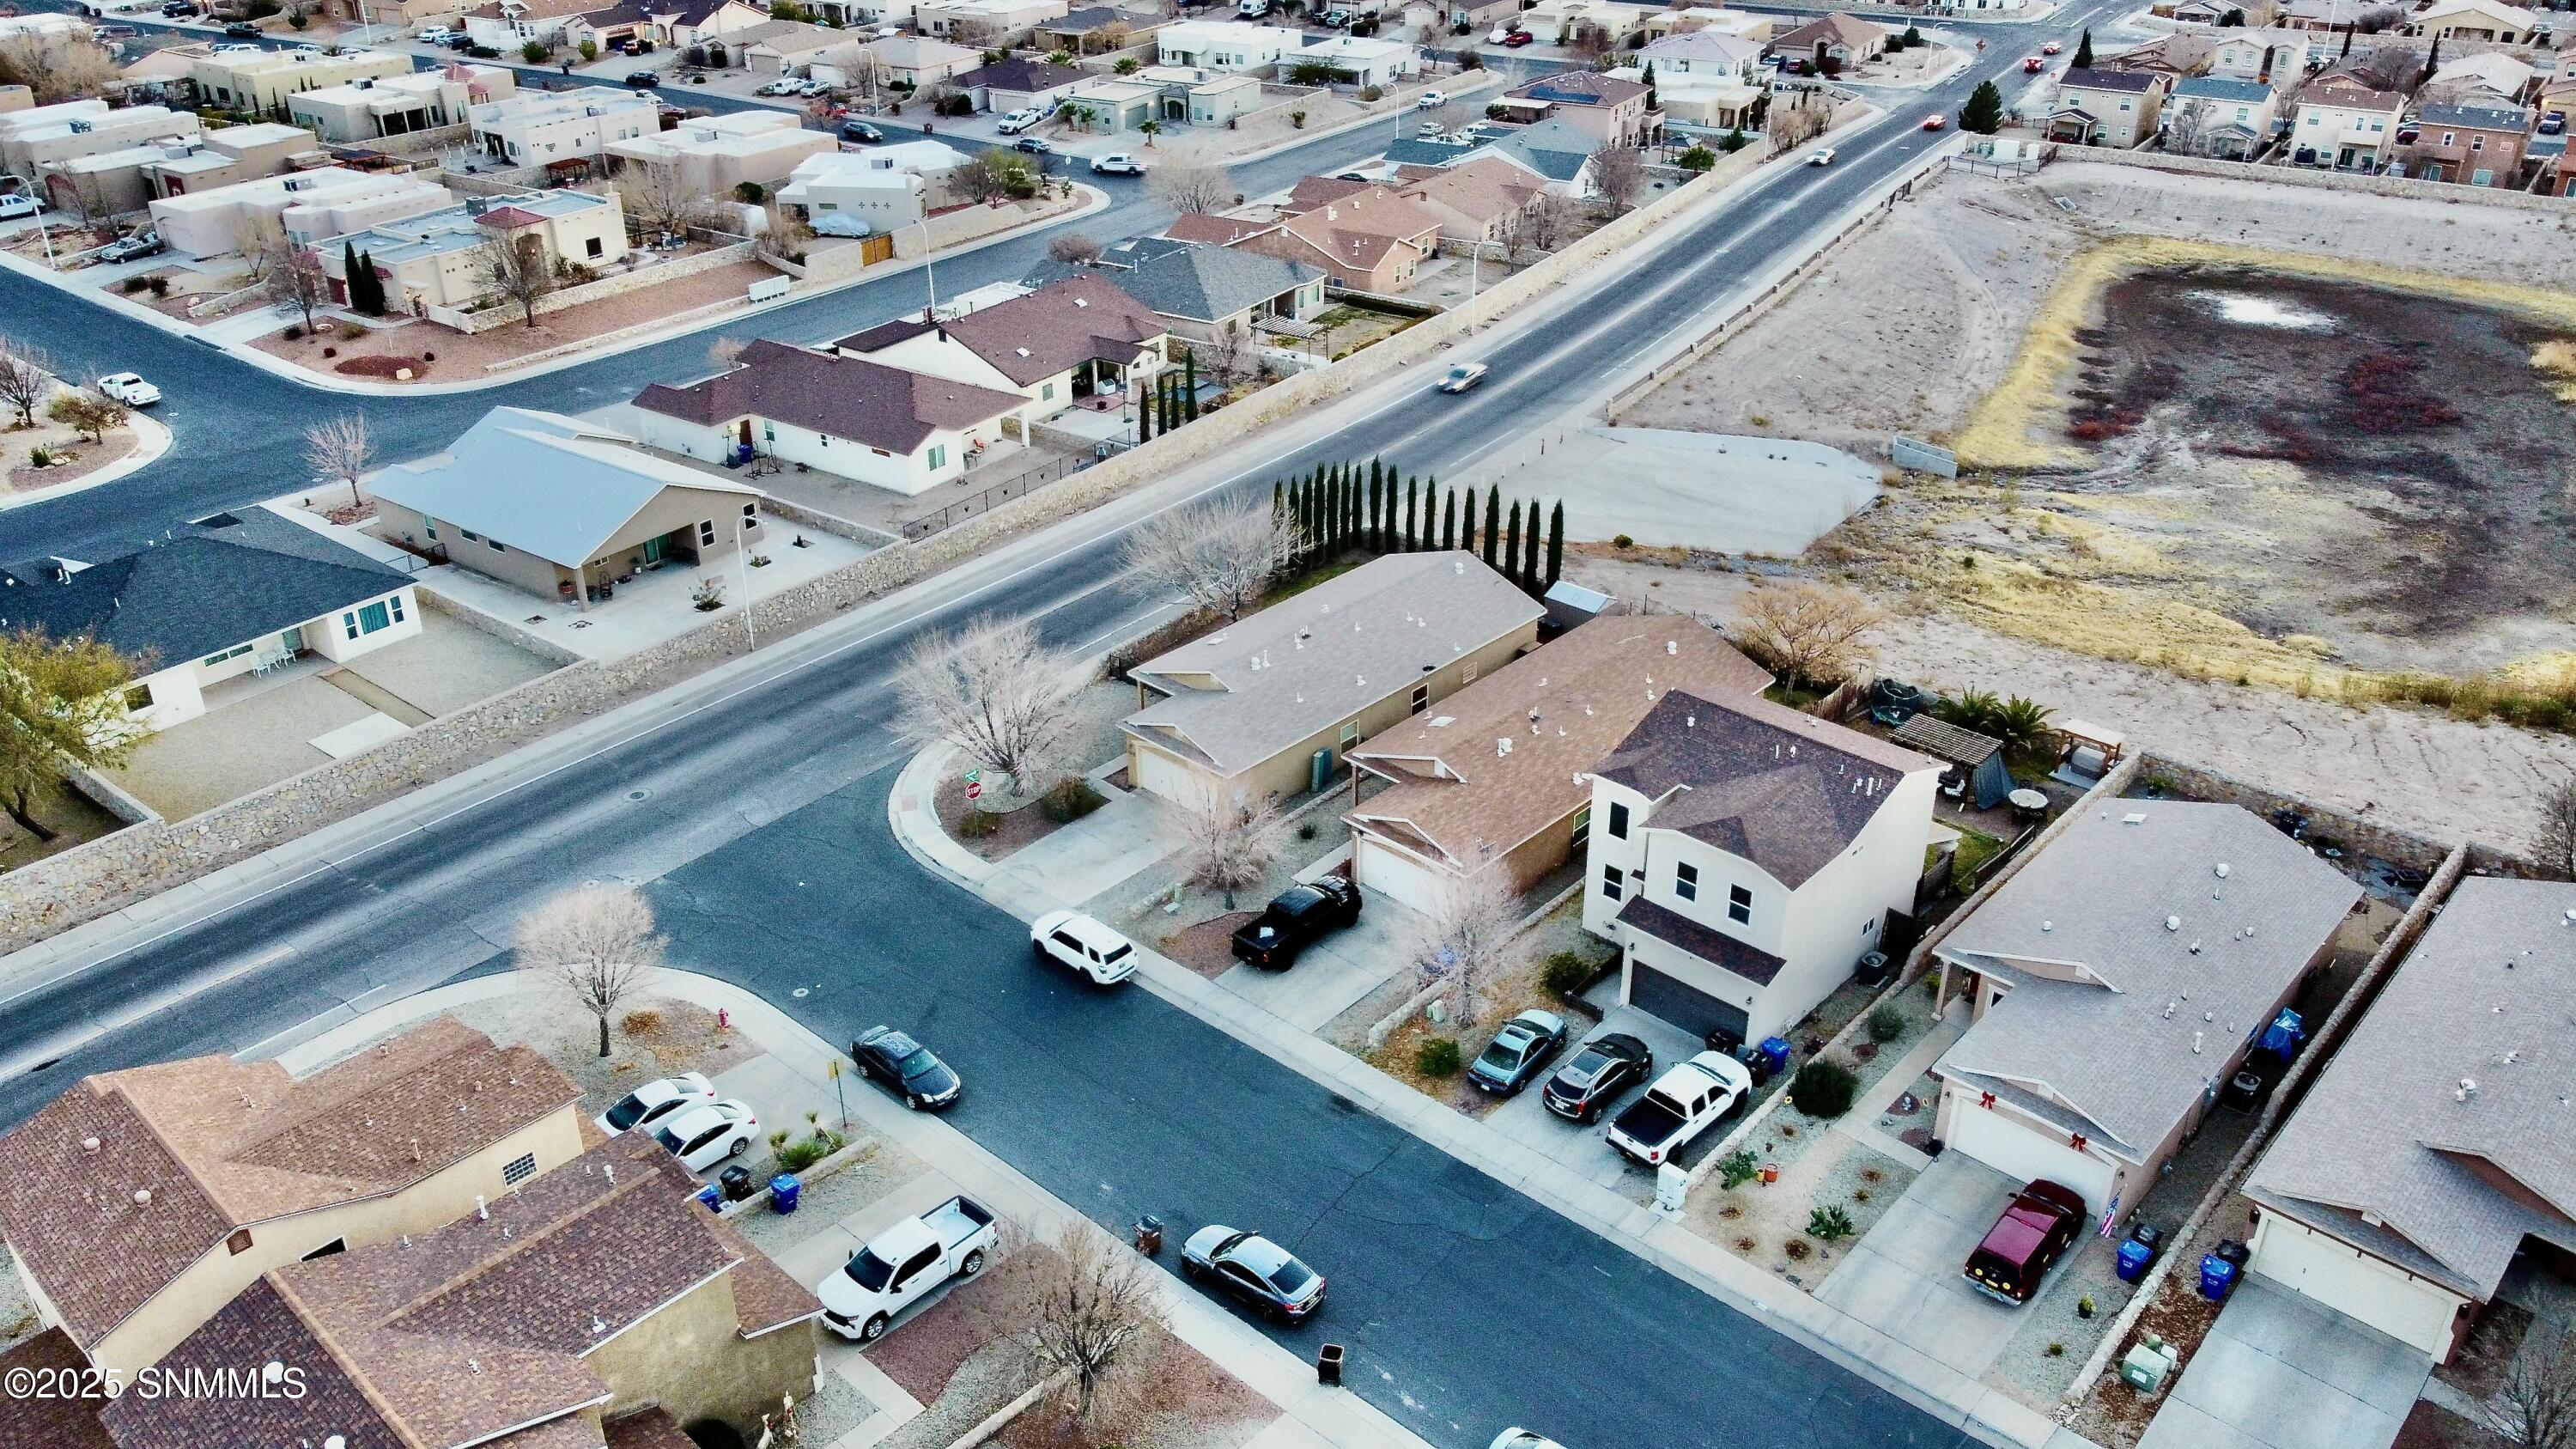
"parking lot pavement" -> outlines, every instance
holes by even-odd
[[[1643,1194],[1651,1194],[1654,1175],[1632,1165],[1607,1144],[1607,1120],[1636,1097],[1634,1088],[1613,1102],[1600,1121],[1588,1127],[1568,1121],[1547,1110],[1540,1097],[1544,1079],[1503,1103],[1484,1121],[1517,1145],[1531,1150],[1601,1186]],[[1611,1006],[1599,1026],[1572,1043],[1557,1063],[1570,1058],[1581,1043],[1615,1031],[1642,1039],[1651,1050],[1657,1074],[1702,1049],[1702,1043],[1688,1033],[1632,1008]],[[1704,1134],[1703,1142],[1715,1142],[1732,1127],[1733,1118]],[[1604,987],[1615,1001],[1615,978]]]
[[[2384,1449],[2393,1442],[2431,1373],[2427,1355],[2257,1276],[2249,1276],[2238,1286],[2141,1441],[2139,1449]]]
[[[1963,1153],[1949,1152],[1934,1160],[1911,1184],[1902,1198],[1833,1270],[1815,1296],[1969,1378],[1980,1377],[2002,1351],[2017,1324],[2016,1311],[1969,1288],[1960,1269],[2018,1184]]]
[[[1414,911],[1365,887],[1360,921],[1307,948],[1289,970],[1274,972],[1238,964],[1218,977],[1219,984],[1305,1031],[1317,1031],[1386,982],[1405,966],[1405,947],[1420,918]]]

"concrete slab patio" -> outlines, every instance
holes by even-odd
[[[1792,557],[1878,496],[1880,466],[1839,449],[1795,440],[1596,425],[1528,441],[1487,472],[1507,495],[1563,494],[1570,537],[1603,541],[1624,534],[1642,544],[1697,547],[1726,553]],[[1569,479],[1563,464],[1570,451],[1582,461],[1579,479]]]
[[[1518,1146],[1529,1149],[1599,1185],[1623,1191],[1634,1189],[1651,1192],[1653,1175],[1635,1167],[1607,1144],[1605,1123],[1636,1096],[1635,1090],[1624,1093],[1605,1109],[1601,1122],[1589,1127],[1571,1123],[1546,1109],[1535,1087],[1505,1100],[1484,1121]],[[1645,1042],[1652,1053],[1655,1072],[1687,1060],[1704,1046],[1697,1038],[1638,1009],[1615,1005],[1618,985],[1615,974],[1595,987],[1586,997],[1605,1012],[1599,1027],[1582,1035],[1581,1040],[1591,1040],[1610,1033],[1625,1033]],[[1713,1141],[1732,1128],[1733,1120],[1711,1130],[1707,1140]],[[1569,1059],[1580,1044],[1570,1045],[1565,1057]]]
[[[2138,1449],[2388,1449],[2430,1377],[2431,1361],[2421,1352],[2251,1274],[2233,1294],[2141,1441]]]

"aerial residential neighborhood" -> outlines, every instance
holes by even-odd
[[[2576,21],[2502,0],[1796,0],[1759,6],[1627,0],[17,0],[0,32],[0,1449],[1656,1449],[1767,1442],[1925,1449],[2550,1449],[2576,1432],[2576,659],[2576,261],[2566,149]]]

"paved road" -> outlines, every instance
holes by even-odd
[[[1116,1228],[1151,1210],[1182,1229],[1212,1218],[1263,1227],[1313,1259],[1335,1284],[1324,1330],[1355,1347],[1354,1389],[1442,1446],[1481,1446],[1508,1420],[1548,1425],[1578,1444],[1685,1447],[1735,1438],[1814,1445],[1961,1445],[1962,1435],[1141,992],[1095,997],[1029,966],[1017,924],[917,870],[886,835],[885,791],[902,753],[885,732],[887,672],[911,628],[869,639],[569,764],[246,906],[209,917],[55,984],[0,1002],[0,1122],[18,1121],[77,1074],[194,1052],[241,1049],[351,1000],[383,997],[494,964],[511,921],[533,896],[578,879],[631,878],[655,892],[682,964],[749,985],[833,1040],[880,1019],[913,1026],[956,1059],[973,1083],[956,1123],[1059,1195]],[[1845,144],[1841,166],[1780,173],[1752,200],[1630,259],[1639,273],[1568,301],[1568,315],[1492,350],[1495,381],[1463,400],[1410,392],[1285,465],[1377,452],[1413,470],[1452,473],[1784,253],[1813,222],[1882,184],[1923,139],[1889,127]],[[138,516],[253,498],[278,488],[277,456],[313,395],[208,352],[203,359],[150,337],[180,426],[204,429],[178,463],[78,512],[0,514],[13,539],[34,523],[59,537],[122,538]],[[1112,582],[1117,541],[1105,528],[1040,571],[984,582],[932,623],[999,602],[1035,613],[1051,639],[1086,643],[1132,626],[1150,605]],[[511,400],[581,408],[698,364],[701,337],[514,387]],[[0,325],[86,346],[139,340],[49,291],[0,282]],[[764,334],[812,338],[898,308],[898,278],[764,318]],[[434,445],[482,408],[479,399],[408,399],[369,409],[387,435]],[[1012,275],[1038,244],[1022,241],[986,275]],[[1922,99],[1955,106],[1964,83]]]

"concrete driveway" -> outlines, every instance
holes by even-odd
[[[1614,1101],[1599,1122],[1588,1127],[1567,1121],[1546,1109],[1541,1099],[1541,1081],[1502,1103],[1484,1120],[1515,1143],[1581,1173],[1596,1184],[1617,1188],[1631,1176],[1638,1190],[1651,1194],[1654,1174],[1634,1166],[1606,1144],[1606,1123],[1636,1096],[1634,1087]],[[1560,1064],[1574,1054],[1581,1042],[1614,1032],[1629,1034],[1648,1044],[1657,1073],[1700,1052],[1703,1044],[1688,1033],[1636,1009],[1607,1005],[1602,1025],[1578,1038],[1558,1060]],[[1731,1118],[1706,1132],[1701,1140],[1710,1144],[1722,1138],[1737,1119]],[[1616,977],[1597,988],[1615,1001]]]
[[[1289,970],[1273,972],[1238,963],[1216,978],[1219,985],[1252,1001],[1304,1031],[1318,1031],[1406,967],[1406,943],[1417,931],[1420,915],[1390,898],[1364,887],[1360,920],[1305,949]],[[1304,880],[1331,868],[1329,858],[1299,875]]]
[[[2431,1363],[2425,1354],[2254,1274],[2243,1281],[2178,1379],[2138,1449],[2386,1449],[2394,1440],[2429,1378]]]
[[[1904,1195],[1829,1275],[1815,1296],[1971,1378],[1980,1377],[2002,1352],[2018,1323],[2018,1312],[1971,1289],[1960,1274],[1962,1266],[2019,1183],[1959,1152],[1949,1152],[1934,1160],[1909,1187]]]

